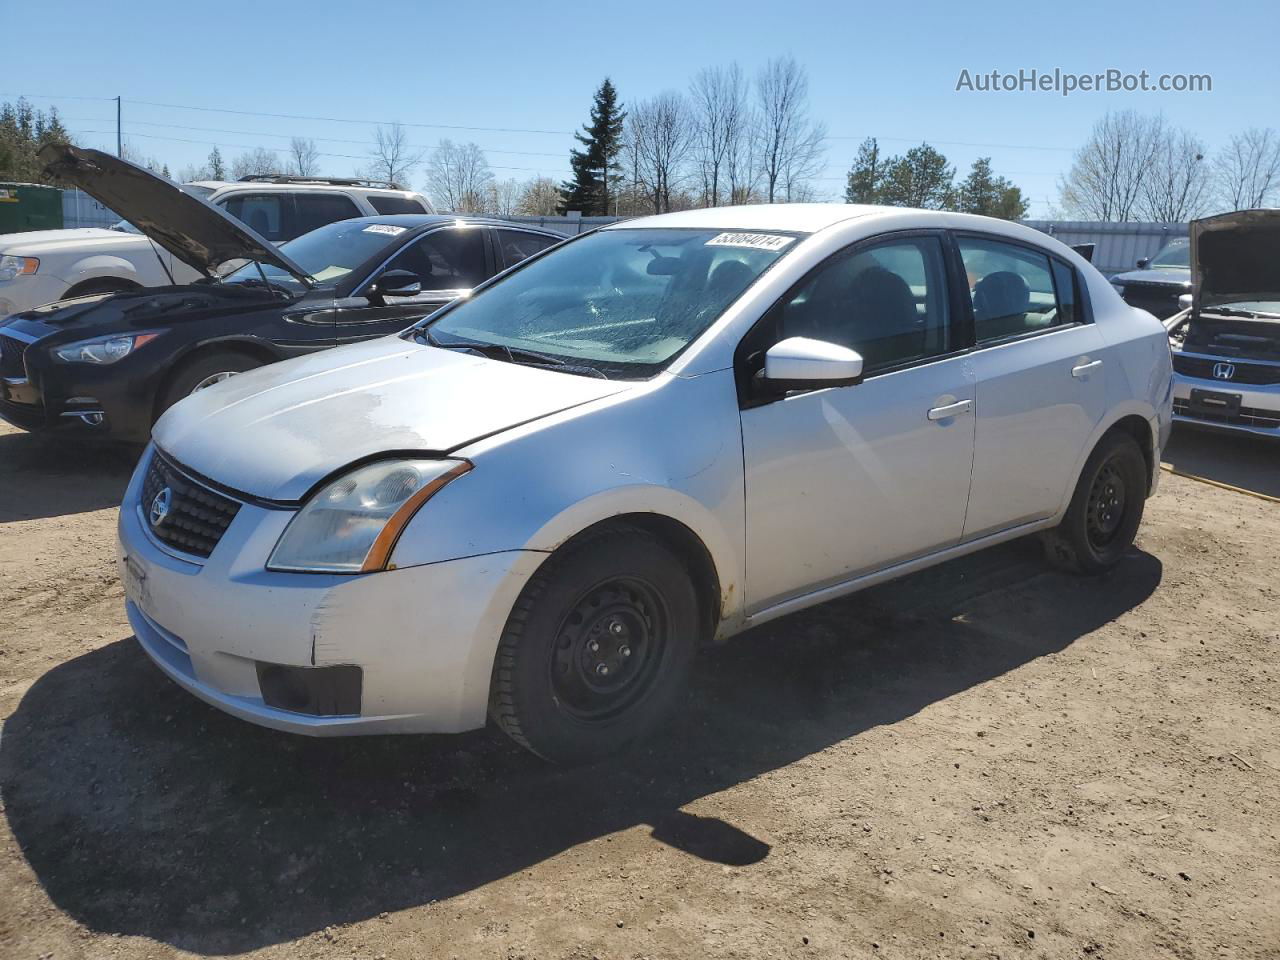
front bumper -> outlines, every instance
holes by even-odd
[[[1175,372],[1173,387],[1174,422],[1225,431],[1275,438],[1280,438],[1280,384],[1266,385],[1244,384],[1221,380],[1198,378]],[[1192,400],[1192,390],[1239,398],[1230,408],[1220,411],[1194,406]]]
[[[17,277],[12,280],[0,283],[0,320],[10,315],[27,311],[39,306],[62,299],[69,288],[67,282],[42,269],[33,274]]]
[[[383,733],[448,733],[477,728],[485,724],[492,664],[501,630],[520,590],[545,555],[529,551],[512,551],[356,576],[278,573],[265,570],[265,561],[293,512],[244,503],[207,560],[181,556],[151,537],[137,506],[146,457],[124,498],[119,521],[119,567],[126,586],[128,616],[143,649],[167,675],[197,697],[237,717],[278,730],[319,736]],[[274,665],[307,669],[347,665],[360,667],[359,714],[320,716],[269,706],[260,683],[262,668]]]

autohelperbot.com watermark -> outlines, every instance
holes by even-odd
[[[1065,97],[1078,92],[1120,93],[1125,92],[1152,92],[1207,93],[1213,90],[1213,75],[1201,73],[1154,73],[1144,70],[1134,72],[1111,68],[1099,72],[1079,73],[1055,69],[1021,68],[1015,71],[972,71],[966,68],[961,70],[955,86],[956,92],[1005,93],[1055,93]]]

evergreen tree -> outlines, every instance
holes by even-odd
[[[887,205],[933,209],[942,209],[950,206],[953,198],[954,169],[942,154],[926,143],[909,150],[903,157],[895,157],[888,163],[879,201]]]
[[[55,108],[47,112],[35,110],[25,98],[19,98],[16,102],[0,104],[0,180],[43,183],[51,182],[43,173],[43,166],[37,155],[39,149],[50,143],[72,141]]]
[[[571,149],[570,162],[573,177],[561,185],[560,213],[578,210],[584,215],[608,215],[610,202],[609,183],[621,145],[624,119],[626,115],[618,101],[616,89],[607,76],[594,95],[589,124],[574,136],[584,149]]]
[[[215,144],[208,157],[208,165],[211,180],[224,180],[226,172],[224,162],[219,149]]]
[[[847,203],[873,204],[880,202],[880,192],[885,173],[886,162],[882,159],[876,138],[867,138],[862,143],[848,175],[845,199]]]
[[[989,156],[976,159],[970,172],[957,189],[957,209],[963,212],[1008,219],[1019,219],[1025,215],[1028,205],[1020,189],[1005,178],[993,175]]]

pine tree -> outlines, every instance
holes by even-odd
[[[626,115],[617,99],[617,91],[607,76],[594,95],[589,124],[574,136],[584,149],[571,149],[570,162],[573,178],[562,183],[560,208],[561,214],[573,210],[581,211],[583,215],[607,215],[609,208],[609,174],[616,166],[616,159],[621,147],[624,120]]]
[[[848,174],[845,196],[846,203],[874,204],[880,201],[880,192],[885,173],[886,162],[882,161],[876,138],[867,138],[861,143],[858,154]]]
[[[0,104],[0,180],[43,183],[52,182],[43,174],[43,165],[37,155],[40,148],[53,142],[71,142],[70,135],[63,125],[55,107],[47,112],[35,110],[25,98],[19,98],[16,102]]]
[[[211,179],[217,181],[225,180],[225,168],[222,156],[217,146],[215,144],[208,157],[208,165]]]
[[[1020,189],[1005,178],[993,175],[990,157],[979,157],[974,163],[968,175],[956,190],[956,208],[963,212],[1014,220],[1025,216],[1028,206]]]
[[[952,205],[954,169],[936,149],[925,143],[910,150],[903,156],[889,161],[881,192],[881,202],[889,205],[930,209],[942,209]]]

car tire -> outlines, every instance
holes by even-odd
[[[172,377],[165,389],[156,413],[157,417],[174,404],[206,386],[218,381],[262,365],[260,360],[242,353],[222,350],[199,354],[181,366]]]
[[[1046,557],[1053,566],[1071,572],[1092,575],[1101,574],[1113,568],[1133,543],[1142,518],[1148,489],[1147,462],[1135,440],[1126,434],[1115,432],[1105,435],[1091,454],[1081,474],[1068,509],[1061,523],[1043,536]]]
[[[611,524],[568,544],[547,560],[526,585],[510,614],[500,640],[492,676],[489,712],[494,723],[513,740],[548,761],[566,764],[583,763],[622,751],[653,728],[670,712],[688,677],[699,636],[699,601],[686,564],[659,540],[643,530]]]

